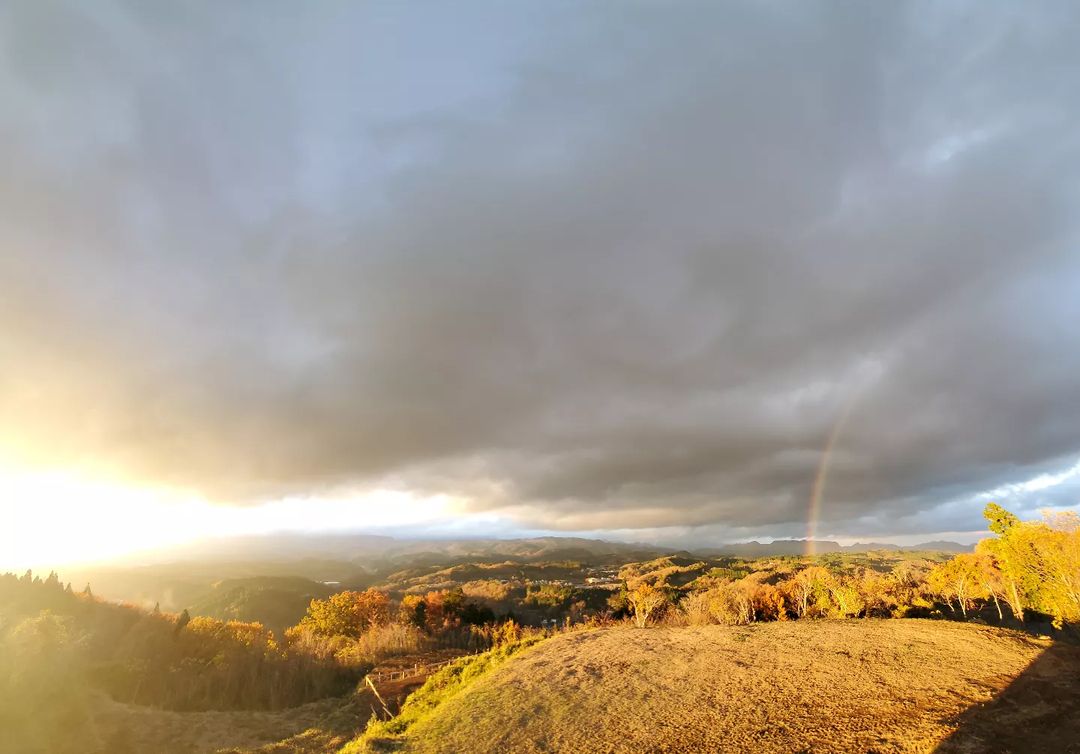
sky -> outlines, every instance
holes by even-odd
[[[984,502],[996,498],[1023,515],[1080,504],[1080,130],[1080,10],[1074,3],[606,2],[43,2],[0,6],[0,502],[8,553],[55,560],[98,557],[202,535],[284,530],[378,530],[436,536],[568,533],[640,541],[700,543],[795,536],[901,541],[978,536]]]

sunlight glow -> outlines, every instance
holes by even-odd
[[[193,541],[203,537],[260,534],[283,531],[322,531],[408,525],[455,512],[458,501],[443,495],[420,497],[406,492],[381,489],[326,496],[291,497],[251,506],[219,506],[197,495],[171,489],[136,486],[114,481],[95,479],[64,470],[26,470],[0,465],[0,516],[5,525],[0,529],[0,568],[38,568],[87,563]]]

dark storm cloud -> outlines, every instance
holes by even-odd
[[[849,4],[556,5],[448,8],[422,5],[192,5],[18,3],[2,11],[0,230],[0,442],[23,453],[114,467],[135,478],[191,487],[220,502],[250,502],[301,491],[387,484],[466,497],[470,508],[512,515],[524,526],[584,530],[690,526],[799,531],[828,436],[844,416],[826,479],[822,520],[828,531],[940,530],[976,513],[943,504],[1074,462],[1080,451],[1080,267],[1074,211],[1080,174],[1078,14],[1069,5]]]

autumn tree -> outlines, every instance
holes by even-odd
[[[977,554],[963,553],[936,567],[928,575],[928,584],[935,592],[943,597],[951,609],[952,599],[956,600],[963,616],[967,617],[967,611],[973,607],[976,599],[988,596],[983,586],[983,582],[980,577],[980,559]]]
[[[829,593],[832,603],[833,616],[841,618],[858,617],[865,607],[865,603],[859,589],[845,579],[834,579],[829,585]]]
[[[628,592],[626,596],[628,606],[636,626],[643,627],[647,624],[650,618],[656,616],[667,605],[667,598],[663,591],[646,582],[642,582],[634,589]]]
[[[931,568],[928,561],[922,560],[913,561],[905,560],[894,565],[889,574],[890,586],[894,605],[893,614],[899,618],[910,613],[913,608],[928,609],[932,607],[932,603],[926,599],[926,575]]]
[[[784,582],[783,586],[789,597],[794,611],[797,617],[801,618],[809,616],[820,595],[827,593],[828,583],[833,579],[828,570],[820,566],[810,566],[803,569]]]
[[[853,582],[863,603],[863,614],[867,619],[875,614],[890,614],[893,601],[892,582],[887,576],[870,568],[865,568]]]
[[[1080,519],[1075,512],[1054,515],[1046,515],[1043,522],[1028,522],[1023,525],[1027,530],[1029,560],[1028,569],[1037,584],[1036,595],[1037,607],[1054,617],[1054,626],[1060,629],[1066,623],[1080,622]]]
[[[709,604],[710,614],[716,622],[728,625],[743,625],[753,622],[756,617],[752,595],[747,586],[740,581],[732,582],[728,581],[720,584],[710,591],[710,600]]]
[[[1020,519],[992,501],[985,506],[983,515],[988,521],[990,531],[998,536],[996,538],[982,540],[977,544],[976,551],[991,556],[1001,575],[1003,586],[1003,596],[1017,620],[1023,622],[1025,606],[1034,587],[1033,578],[1027,563],[1030,550],[1029,544],[1025,542],[1025,531]]]
[[[445,590],[430,591],[424,596],[425,612],[425,618],[428,629],[435,631],[460,625],[460,614],[465,602],[464,593],[459,589]]]
[[[989,503],[983,512],[995,537],[981,540],[973,553],[961,554],[934,568],[927,577],[927,586],[952,609],[954,600],[964,617],[978,599],[993,599],[1000,620],[1003,616],[1000,602],[1005,600],[1016,619],[1023,621],[1026,609],[1033,609],[1053,616],[1055,626],[1060,629],[1067,623],[1080,622],[1080,517],[1076,513],[1046,514],[1043,521],[1024,521],[995,503]]]
[[[976,565],[975,575],[984,593],[992,599],[997,612],[999,621],[1003,620],[1003,614],[1000,600],[1006,596],[1007,591],[1005,579],[993,557],[985,552],[975,552]]]
[[[374,626],[389,623],[390,611],[389,598],[385,593],[374,589],[369,589],[362,592],[354,591],[345,591],[337,593],[324,600],[315,599],[311,601],[306,614],[299,623],[299,627],[321,636],[343,636],[357,638]]]
[[[425,600],[421,595],[413,594],[407,594],[402,597],[399,608],[400,621],[408,625],[413,625],[422,629],[427,627],[427,606]]]

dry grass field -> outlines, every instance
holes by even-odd
[[[1080,752],[1080,648],[1039,640],[1020,633],[980,625],[918,620],[788,621],[744,627],[711,626],[638,630],[626,627],[565,634],[531,648],[477,681],[412,728],[400,750],[422,754],[533,752],[679,753],[718,752]]]

